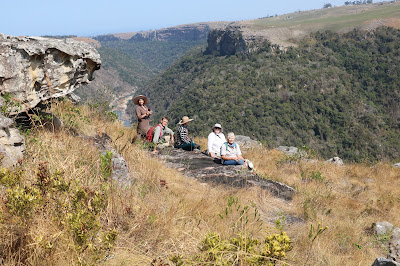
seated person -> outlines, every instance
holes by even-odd
[[[154,143],[154,148],[153,153],[157,153],[157,147],[161,149],[170,145],[170,141],[173,146],[174,142],[174,136],[173,138],[174,133],[171,129],[167,127],[168,123],[168,119],[166,117],[162,117],[161,120],[160,124],[157,125],[154,130],[152,142]]]
[[[178,129],[177,136],[176,147],[184,150],[191,151],[195,150],[196,149],[200,150],[200,146],[193,142],[193,141],[188,135],[188,129],[187,127],[190,121],[194,120],[189,118],[188,116],[184,116],[180,122],[178,124],[180,125]]]
[[[208,142],[207,146],[208,150],[208,154],[213,158],[220,158],[221,146],[226,142],[226,138],[222,132],[222,126],[218,123],[213,126],[212,131],[208,136]]]
[[[228,142],[225,142],[221,147],[221,152],[222,164],[227,165],[242,165],[246,166],[251,170],[253,170],[254,166],[253,165],[250,161],[243,158],[242,155],[239,145],[235,142],[235,136],[233,132],[229,132],[227,136]]]

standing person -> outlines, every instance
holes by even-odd
[[[243,158],[239,145],[235,142],[235,136],[233,132],[231,132],[227,134],[228,142],[226,142],[222,145],[221,150],[222,164],[227,165],[242,165],[246,166],[251,170],[253,170],[254,166],[253,165],[250,161]]]
[[[160,123],[155,127],[152,140],[154,144],[154,148],[153,153],[157,153],[157,147],[162,148],[167,146],[171,143],[173,146],[174,144],[174,133],[171,129],[167,127],[168,123],[168,119],[166,117],[162,117]]]
[[[189,117],[188,116],[184,116],[180,122],[178,124],[180,125],[178,129],[177,136],[177,140],[176,147],[184,150],[191,151],[195,150],[196,149],[200,150],[200,146],[193,142],[192,138],[189,137],[188,130],[188,123],[194,119],[189,119]]]
[[[146,138],[147,131],[150,129],[149,118],[152,113],[148,107],[146,105],[149,101],[147,97],[143,95],[138,95],[140,96],[136,96],[133,100],[134,104],[138,105],[136,109],[136,114],[138,121],[137,129],[137,133],[140,137],[145,138]]]
[[[208,144],[207,142],[208,153],[212,158],[216,158],[220,157],[221,153],[221,147],[226,141],[226,139],[223,133],[222,134],[223,130],[221,125],[217,123],[213,126],[212,131],[208,136]]]

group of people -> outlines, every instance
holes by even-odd
[[[154,148],[153,153],[157,153],[157,147],[162,148],[171,144],[175,147],[183,150],[200,152],[200,146],[194,142],[192,138],[189,137],[188,126],[193,119],[191,119],[187,116],[182,117],[180,121],[176,136],[175,137],[174,131],[168,128],[168,120],[166,117],[162,117],[160,123],[153,127],[150,127],[149,119],[152,113],[150,109],[146,105],[149,101],[147,97],[143,95],[139,95],[132,100],[137,106],[136,111],[137,121],[138,119],[137,131],[137,135],[154,143]],[[227,165],[242,165],[246,166],[250,169],[253,169],[253,165],[250,161],[243,158],[239,145],[235,141],[235,136],[233,132],[228,133],[226,139],[221,125],[217,123],[212,128],[212,132],[208,135],[207,152],[208,155],[216,160],[220,159],[222,164]]]

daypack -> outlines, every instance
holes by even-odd
[[[147,131],[146,139],[148,142],[152,142],[153,141],[153,137],[154,131],[157,126],[159,126],[161,130],[160,131],[160,135],[159,137],[163,136],[162,135],[162,126],[159,124],[157,124],[157,125],[151,128]]]

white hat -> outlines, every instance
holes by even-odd
[[[221,125],[222,124],[217,123],[212,127],[213,132],[214,130],[214,128],[219,128],[221,133],[222,131],[223,133],[223,129]]]
[[[212,127],[214,128],[218,128],[222,129],[222,128],[221,124],[217,123]]]

